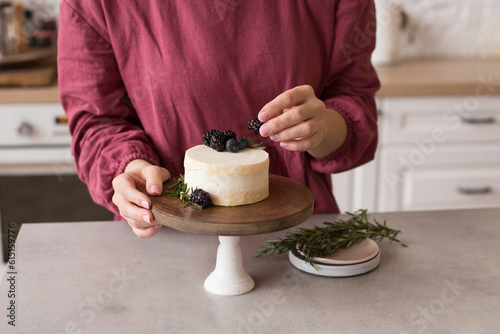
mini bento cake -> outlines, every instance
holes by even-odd
[[[224,151],[220,152],[204,145],[198,145],[187,150],[185,154],[184,165],[185,171],[184,180],[188,187],[192,189],[202,189],[209,193],[213,204],[220,206],[236,206],[250,204],[261,201],[269,196],[269,157],[268,153],[261,149],[255,149],[245,148],[235,153]]]

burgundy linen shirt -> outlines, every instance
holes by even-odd
[[[184,150],[201,143],[202,134],[213,128],[221,130],[232,129],[238,136],[255,137],[246,127],[247,121],[255,117],[262,107],[281,93],[298,85],[311,84],[318,98],[324,101],[327,107],[339,111],[348,123],[348,136],[342,147],[330,156],[318,159],[304,152],[293,152],[280,148],[278,143],[263,139],[270,156],[270,173],[286,176],[308,185],[315,195],[315,213],[339,212],[332,194],[330,174],[345,171],[373,159],[377,141],[377,117],[374,95],[380,84],[369,59],[374,46],[375,19],[373,2],[369,0],[313,0],[279,1],[259,0],[155,1],[62,0],[60,8],[58,50],[59,84],[62,104],[69,118],[70,131],[73,137],[72,149],[79,176],[87,184],[93,200],[118,214],[117,209],[111,201],[113,193],[112,180],[123,171],[128,162],[134,159],[142,159],[167,168],[174,177],[183,173]]]

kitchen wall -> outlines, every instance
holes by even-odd
[[[408,18],[407,26],[402,35],[400,51],[402,58],[429,57],[494,57],[496,52],[500,51],[500,0],[389,0],[401,5]],[[18,0],[29,6],[43,9],[44,13],[52,15],[57,15],[60,0]],[[218,1],[229,1],[227,0],[214,0]]]
[[[14,0],[22,3],[26,6],[24,7],[34,10],[37,15],[37,17],[43,19],[47,19],[52,18],[57,16],[59,9],[60,0]]]
[[[400,3],[408,18],[408,24],[404,32],[401,47],[402,58],[415,57],[492,57],[500,50],[500,0],[394,0]]]

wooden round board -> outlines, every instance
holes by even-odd
[[[255,204],[231,207],[211,206],[202,210],[192,205],[186,206],[179,198],[166,195],[151,197],[152,203],[152,211],[156,221],[168,227],[181,231],[199,234],[230,236],[238,236],[267,233],[289,228],[298,225],[310,217],[313,212],[313,206],[314,200],[313,195],[309,188],[295,181],[285,177],[270,174],[269,197],[262,201]],[[172,178],[164,184],[164,190],[174,182]]]

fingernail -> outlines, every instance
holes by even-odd
[[[266,136],[269,135],[270,131],[269,127],[266,125],[262,125],[260,128],[260,133],[262,136]]]
[[[151,193],[154,194],[160,194],[160,190],[159,186],[155,185],[151,186]]]
[[[154,226],[155,230],[159,230],[160,229],[162,225],[160,224]]]
[[[280,142],[280,146],[283,148],[287,148],[288,147],[288,143],[286,142]]]
[[[142,217],[144,222],[151,224],[151,223],[150,219],[148,215],[145,215]]]
[[[258,118],[261,122],[265,122],[269,120],[270,116],[268,112],[266,111],[261,112],[258,116]]]
[[[140,202],[142,203],[140,203],[143,208],[148,209],[149,209],[149,206],[148,201],[147,203],[144,199],[143,201]]]
[[[270,139],[275,141],[276,140],[280,139],[279,138],[279,135],[278,134],[274,134],[270,136]]]

